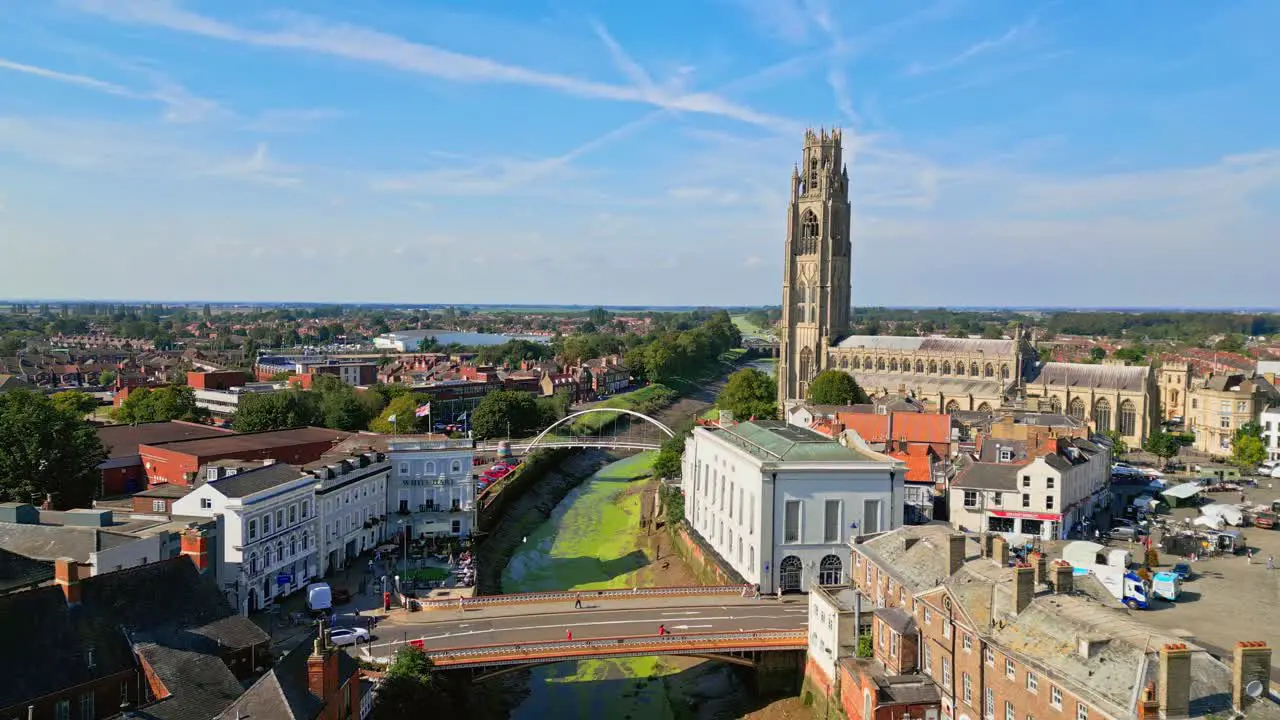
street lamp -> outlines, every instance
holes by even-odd
[[[406,520],[398,520],[397,523],[401,528],[404,551],[404,558],[403,565],[404,569],[402,573],[402,577],[407,577],[408,563],[407,565],[408,542],[409,533],[408,528],[412,527],[411,520],[406,528]]]

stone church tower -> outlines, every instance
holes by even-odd
[[[802,162],[793,171],[785,248],[780,346],[777,370],[779,403],[806,398],[809,380],[828,366],[828,348],[848,332],[850,308],[851,213],[847,170],[842,163],[841,131],[806,130]]]

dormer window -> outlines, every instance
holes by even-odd
[[[1000,462],[1012,462],[1014,458],[1013,450],[1009,448],[1000,448],[998,458]]]

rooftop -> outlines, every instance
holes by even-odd
[[[0,526],[0,549],[35,560],[51,562],[61,557],[68,557],[82,563],[88,562],[92,553],[135,541],[135,537],[98,528],[54,525],[39,525],[2,522]]]
[[[238,434],[227,434],[217,437],[145,444],[149,447],[196,456],[227,455],[227,454],[326,442],[336,444],[348,438],[352,433],[315,427],[302,427],[291,429]]]
[[[231,435],[231,431],[207,425],[177,421],[146,423],[135,425],[111,425],[99,427],[97,433],[100,440],[108,452],[109,459],[139,455],[137,446]]]
[[[1049,362],[1043,364],[1028,381],[1028,385],[1040,385],[1050,387],[1068,387],[1141,391],[1145,388],[1151,370],[1150,366],[1140,365],[1136,366]]]
[[[947,556],[949,538],[954,532],[950,527],[938,525],[904,526],[904,527],[872,537],[857,545],[857,549],[863,552],[913,593],[919,593],[939,585],[948,577],[949,571]],[[974,538],[966,537],[966,559],[975,559],[981,556],[980,546]]]
[[[758,420],[719,427],[706,427],[702,429],[766,462],[836,461],[859,462],[877,461],[876,458],[843,445],[832,439],[806,428],[801,428],[776,420]]]
[[[39,585],[52,580],[54,575],[52,563],[33,559],[17,553],[0,548],[0,594],[28,587]]]
[[[243,471],[227,477],[207,483],[228,498],[243,498],[274,487],[306,477],[302,470],[296,466],[278,462],[255,469]]]
[[[230,720],[242,718],[269,718],[273,720],[287,720],[317,717],[323,706],[322,701],[310,692],[308,684],[308,672],[307,661],[313,651],[315,640],[314,636],[308,640],[303,641],[281,659],[234,703],[215,716],[215,720]],[[352,677],[358,672],[358,665],[355,659],[340,650],[334,650],[337,654],[339,682]]]
[[[874,335],[852,335],[841,340],[837,347],[841,349],[865,348],[871,350],[934,352],[939,353],[977,353],[1005,357],[1012,355],[1016,348],[1016,341],[1004,339],[983,339],[920,337],[905,337]]]

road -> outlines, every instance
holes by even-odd
[[[375,637],[368,651],[375,656],[387,656],[406,641],[422,639],[430,649],[444,649],[504,643],[526,643],[564,640],[571,630],[574,640],[655,635],[662,624],[673,634],[779,630],[803,630],[807,623],[807,604],[803,599],[787,600],[734,598],[696,598],[593,601],[589,592],[584,592],[583,609],[574,609],[571,602],[549,604],[502,606],[471,610],[437,610],[397,616],[382,622],[375,630]],[[354,648],[348,650],[357,657],[365,656]]]

